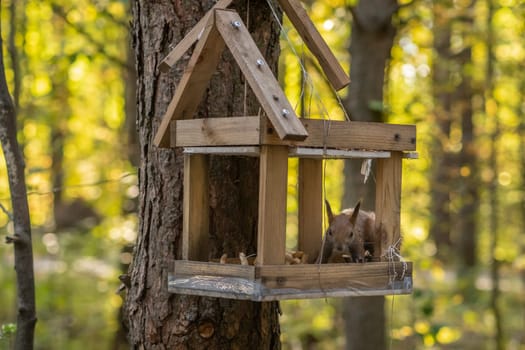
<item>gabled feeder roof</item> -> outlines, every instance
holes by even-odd
[[[179,43],[161,63],[160,68],[164,71],[173,66],[188,49],[198,41],[186,69],[154,139],[154,145],[161,147],[170,147],[170,124],[172,120],[193,118],[199,103],[219,62],[224,46],[228,47],[266,114],[269,118],[280,139],[300,141],[305,139],[309,134],[299,121],[293,109],[238,14],[224,9],[230,5],[233,0],[219,0],[215,5]],[[350,83],[349,79],[332,52],[313,24],[298,0],[278,0],[281,6],[311,51],[317,58],[329,81],[337,91]]]

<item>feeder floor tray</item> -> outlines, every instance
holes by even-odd
[[[168,291],[173,293],[256,301],[268,301],[292,299],[304,299],[334,297],[391,295],[410,294],[412,290],[412,262],[378,262],[358,264],[328,264],[280,265],[265,265],[261,266],[239,265],[176,260],[168,278]]]

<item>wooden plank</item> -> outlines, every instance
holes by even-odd
[[[302,251],[308,255],[308,263],[314,262],[319,254],[322,242],[323,226],[323,180],[322,176],[323,172],[323,161],[320,159],[299,159],[299,165],[298,194],[299,200],[298,211],[298,250]]]
[[[263,301],[314,298],[409,294],[412,290],[412,262],[391,262],[356,264],[339,264],[275,265],[253,266],[233,265],[177,260],[169,275],[168,290],[173,293],[177,293],[243,300]]]
[[[160,71],[165,72],[175,65],[176,63],[184,54],[195,42],[199,40],[204,31],[206,25],[213,14],[214,10],[218,8],[222,9],[226,8],[231,4],[232,0],[219,0],[205,15],[184,37],[170,52],[161,62],[159,66]]]
[[[396,262],[388,263],[384,262],[382,263],[346,264],[314,264],[285,266],[260,266],[256,271],[256,278],[260,278],[262,284],[267,288],[307,290],[318,288],[339,288],[358,289],[365,291],[368,289],[377,289],[384,288],[389,285],[390,281],[401,281],[407,276],[412,276],[412,264],[407,262]]]
[[[219,298],[225,298],[239,300],[244,300],[261,301],[258,283],[246,279],[231,277],[227,278],[223,277],[201,276],[194,277],[190,276],[185,276],[179,277],[175,275],[168,275],[168,291],[172,293]]]
[[[192,118],[200,102],[204,92],[208,85],[212,75],[216,68],[224,48],[224,41],[214,25],[214,17],[210,16],[201,39],[196,46],[186,69],[178,85],[173,98],[169,105],[160,125],[154,140],[154,144],[158,147],[170,147],[170,124],[172,120]]]
[[[175,275],[182,276],[187,276],[191,275],[195,276],[200,275],[214,276],[231,277],[236,277],[254,280],[255,278],[255,267],[250,265],[243,265],[225,264],[206,262],[180,260],[176,260],[174,264],[174,268],[171,272]]]
[[[342,277],[347,278],[360,278],[369,275],[381,276],[390,274],[389,269],[399,272],[403,269],[403,265],[406,264],[405,268],[408,274],[412,273],[412,262],[368,262],[366,263],[340,263],[318,264],[279,265],[264,265],[255,267],[255,279],[268,278],[301,279],[316,279],[312,277],[320,273],[330,279],[337,279]],[[400,279],[402,274],[396,273],[397,276],[390,276],[393,278]]]
[[[183,218],[183,228],[182,253],[183,259],[204,261],[208,260],[209,219],[208,163],[207,155],[184,155],[184,181]]]
[[[260,137],[260,118],[256,116],[248,117],[205,118],[202,119],[179,120],[172,124],[172,147],[205,146],[223,146],[246,145],[258,145]]]
[[[184,147],[184,154],[210,154],[214,155],[235,156],[245,156],[258,157],[260,154],[260,148],[256,146],[232,146],[228,147]]]
[[[259,301],[263,302],[299,299],[332,298],[353,297],[376,296],[399,295],[409,294],[412,292],[412,288],[403,287],[406,283],[401,282],[397,283],[395,282],[391,285],[380,288],[366,290],[341,288],[308,290],[303,292],[298,292],[294,290],[278,289],[267,289],[262,291],[259,298],[252,301]]]
[[[323,159],[362,158],[368,159],[381,158],[389,158],[392,152],[376,151],[350,151],[313,148],[308,148],[300,147],[298,148],[289,148],[289,157],[297,157],[301,159],[315,159],[319,160]],[[243,156],[258,157],[260,154],[260,147],[256,146],[199,146],[193,147],[184,147],[184,154],[208,154],[230,156]]]
[[[285,255],[287,200],[288,153],[288,148],[285,146],[261,146],[260,165],[258,231],[257,264],[261,265],[268,264],[284,264],[285,260]]]
[[[300,120],[304,125],[309,135],[306,140],[297,142],[284,141],[279,139],[270,123],[263,118],[261,128],[261,144],[276,145],[287,144],[299,147],[311,147],[349,149],[378,150],[381,151],[414,151],[416,148],[416,129],[415,125],[402,125],[368,122],[354,122],[305,119]]]
[[[231,117],[177,121],[171,135],[175,135],[175,146],[179,147],[190,146],[215,146],[220,144],[227,145],[250,145],[254,144],[285,145],[304,147],[351,149],[359,149],[385,151],[413,151],[416,147],[416,127],[412,125],[401,125],[380,123],[360,122],[332,121],[309,119],[300,119],[307,130],[309,135],[305,141],[283,141],[275,134],[273,126],[265,117],[250,116],[248,117]],[[254,141],[255,129],[259,130],[261,140]]]
[[[308,158],[321,159],[339,159],[362,158],[368,159],[383,158],[390,158],[391,153],[387,151],[371,151],[349,150],[326,149],[316,148],[296,147],[298,148],[291,148],[289,154],[290,157],[298,157],[302,159]]]
[[[393,152],[391,158],[378,160],[377,164],[376,185],[376,230],[381,233],[380,242],[377,242],[374,250],[375,256],[385,257],[390,247],[400,248],[401,243],[400,226],[401,187],[402,177],[402,166],[403,152]]]
[[[306,45],[313,54],[318,60],[320,65],[333,87],[337,90],[339,90],[347,86],[351,81],[328,46],[312,22],[299,0],[279,0],[280,5],[296,29]]]
[[[249,85],[256,96],[263,109],[270,119],[278,135],[281,140],[304,140],[308,135],[305,129],[298,119],[292,107],[278,83],[271,70],[236,11],[216,10],[216,24],[226,44],[243,73]]]

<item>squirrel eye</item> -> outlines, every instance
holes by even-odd
[[[332,236],[332,232],[329,228],[327,231],[327,235]]]
[[[352,230],[350,233],[350,237],[353,237],[354,236],[354,232]]]

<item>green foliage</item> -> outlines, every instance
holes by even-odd
[[[128,65],[128,3],[124,1],[67,1],[57,0],[46,2],[28,0],[16,2],[16,34],[14,38],[18,51],[18,62],[7,57],[7,76],[13,93],[14,79],[14,62],[19,64],[21,87],[18,112],[19,140],[23,143],[33,234],[38,322],[36,327],[35,346],[39,349],[80,349],[106,347],[116,342],[115,335],[119,327],[118,310],[123,300],[115,292],[119,285],[118,276],[130,261],[130,254],[124,250],[135,239],[137,218],[129,214],[138,195],[136,171],[128,164],[125,131],[125,90]],[[0,244],[0,296],[3,301],[0,311],[0,323],[17,318],[12,247]],[[54,223],[53,201],[59,193],[64,204],[79,199],[98,214],[100,220],[56,230]],[[10,202],[4,162],[0,166],[0,203],[9,210]],[[2,30],[6,46],[11,29],[9,19],[9,2],[2,2]],[[7,217],[0,212],[0,235],[13,234],[13,228]],[[63,180],[57,185],[54,181],[58,176]],[[56,135],[61,135],[62,141],[56,141]],[[58,154],[63,158],[59,161],[55,159]],[[67,211],[68,216],[77,214]]]
[[[6,324],[3,324],[0,328],[0,340],[3,339],[8,338],[16,333],[16,324],[10,323]]]
[[[0,329],[0,349],[11,349],[13,346],[14,339],[16,332],[16,324],[11,323],[7,323],[5,324],[1,324]]]

